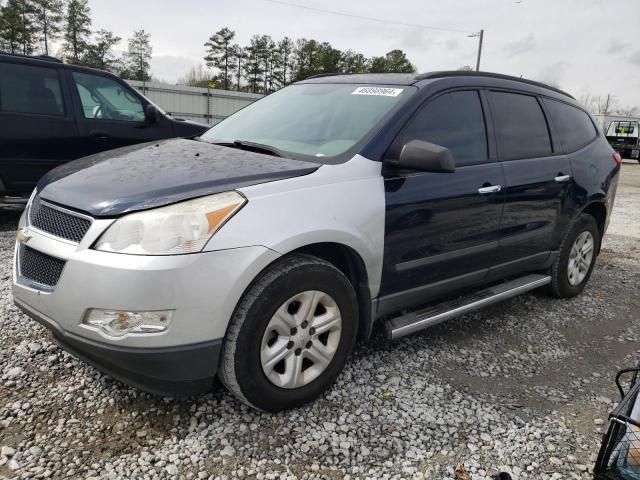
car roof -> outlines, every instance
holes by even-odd
[[[435,71],[421,74],[403,74],[395,73],[379,74],[375,73],[367,74],[323,74],[310,77],[297,83],[354,83],[388,85],[408,86],[413,85],[419,86],[432,80],[458,77],[501,80],[528,85],[548,90],[568,97],[574,99],[571,95],[555,87],[539,82],[522,78],[491,72],[461,71]]]
[[[117,78],[119,77],[108,71],[77,65],[65,63],[60,59],[48,55],[33,56],[18,54],[4,53],[0,53],[0,61],[9,61],[13,63],[17,63],[32,64],[42,66],[70,69],[103,75],[107,75]]]

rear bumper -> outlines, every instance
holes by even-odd
[[[195,344],[172,347],[148,348],[132,348],[96,342],[73,334],[60,329],[55,322],[16,299],[15,304],[25,313],[50,330],[53,340],[62,348],[81,360],[93,366],[120,381],[154,394],[172,396],[191,395],[206,392],[212,388],[218,367],[223,340],[217,340]]]

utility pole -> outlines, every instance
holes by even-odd
[[[476,66],[476,71],[480,71],[481,52],[482,54],[483,38],[484,31],[485,30],[481,29],[478,35],[479,37],[479,41]]]

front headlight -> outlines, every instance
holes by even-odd
[[[137,213],[127,215],[115,221],[99,239],[94,248],[103,251],[131,254],[148,255],[169,255],[191,253],[201,251],[212,236],[218,230],[246,203],[246,198],[236,192],[226,192]]]

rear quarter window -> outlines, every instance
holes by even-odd
[[[588,114],[581,110],[565,103],[545,98],[544,102],[553,121],[561,143],[567,153],[573,152],[590,143],[597,135],[597,131]]]
[[[547,156],[552,154],[552,149],[548,126],[542,109],[536,97],[528,95],[514,93],[491,91],[489,94],[500,154],[503,160],[514,160]]]
[[[0,112],[46,115],[57,115],[61,116],[65,114],[63,100],[57,69],[36,66],[8,63],[0,63]]]

